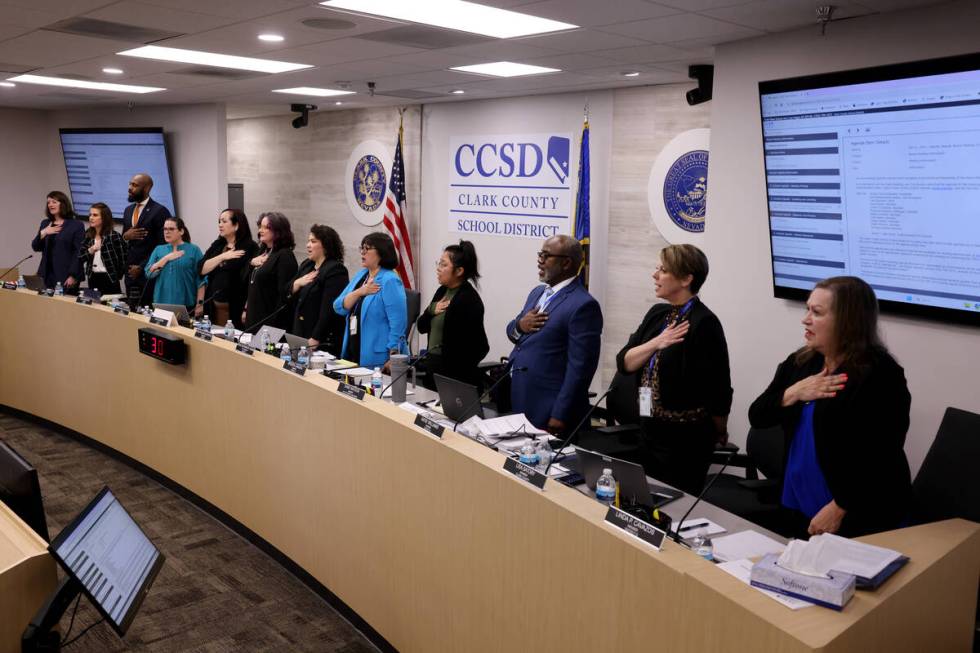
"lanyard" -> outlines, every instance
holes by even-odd
[[[668,319],[665,319],[664,324],[656,334],[659,335],[669,326],[673,324],[678,324],[686,315],[691,309],[696,301],[696,297],[692,297],[682,306],[673,322],[670,322],[668,313]],[[659,352],[654,352],[648,365],[649,373],[652,375]]]

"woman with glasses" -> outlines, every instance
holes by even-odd
[[[306,246],[308,257],[300,266],[290,285],[290,301],[293,305],[291,334],[306,338],[310,347],[326,351],[340,357],[345,320],[333,310],[333,303],[349,282],[349,273],[343,263],[344,247],[339,234],[329,226],[316,224],[311,227]]]
[[[708,260],[701,250],[691,245],[669,245],[661,251],[659,264],[653,274],[655,293],[663,302],[654,305],[617,356],[617,367],[620,373],[635,376],[638,389],[637,399],[643,436],[640,453],[643,465],[649,475],[692,494],[699,494],[703,487],[715,444],[727,442],[727,417],[730,411],[733,392],[731,385],[727,343],[720,321],[700,300],[697,294],[708,275]]]
[[[154,304],[184,305],[191,312],[198,301],[203,296],[205,280],[201,279],[198,273],[199,267],[203,254],[197,246],[191,243],[190,235],[182,219],[177,216],[165,219],[163,230],[165,244],[157,246],[152,252],[144,270],[147,279],[155,279],[153,298]]]
[[[381,367],[387,372],[389,368],[389,357],[391,353],[404,353],[407,327],[407,312],[404,286],[394,269],[398,264],[398,256],[393,242],[387,234],[376,232],[367,235],[361,240],[360,255],[363,269],[358,272],[333,303],[334,311],[347,319],[341,357],[368,368]]]
[[[263,326],[267,326],[288,329],[291,324],[291,317],[286,307],[290,284],[299,268],[293,251],[295,241],[288,218],[279,212],[267,212],[261,214],[257,222],[260,248],[257,256],[251,259],[246,269],[249,277],[246,307],[242,314],[243,330],[255,333]]]
[[[242,316],[247,294],[249,262],[258,255],[258,246],[253,239],[245,213],[237,209],[226,209],[218,215],[218,238],[209,246],[202,259],[200,274],[208,279],[206,294],[209,298],[206,304],[199,304],[195,313],[198,317],[203,314],[208,314],[214,324],[224,326],[230,318],[237,329],[243,329]]]
[[[435,389],[433,374],[439,374],[482,387],[481,374],[478,366],[490,349],[484,326],[484,305],[475,287],[480,276],[475,248],[470,241],[461,240],[459,244],[447,245],[436,265],[436,276],[440,285],[427,308],[417,320],[418,333],[428,334],[427,346],[430,353],[424,364],[426,373],[422,383],[431,389]]]

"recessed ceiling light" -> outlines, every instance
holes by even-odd
[[[116,53],[122,55],[148,59],[193,64],[267,73],[279,73],[311,68],[311,65],[229,55],[200,51],[154,46],[144,46]]]
[[[295,88],[278,89],[274,89],[273,92],[286,94],[314,96],[319,97],[323,97],[347,95],[354,94],[354,91],[349,91],[312,87],[293,87]]]
[[[633,77],[637,77],[641,74],[640,73],[636,71],[627,71],[621,73],[622,76],[631,78]]]
[[[461,0],[427,0],[423,1],[389,0],[328,0],[319,4],[332,9],[337,9],[430,25],[498,38],[511,38],[578,28],[580,26]]]
[[[505,61],[465,66],[453,67],[450,70],[502,77],[511,77],[549,73],[560,72],[560,69],[549,68]]]
[[[108,67],[102,69],[102,72],[108,74],[123,74],[124,70],[117,68]]]
[[[16,85],[15,83],[9,82],[3,81],[5,82],[0,82],[0,87],[11,88],[15,87]]]
[[[343,105],[343,102],[341,101],[335,101],[334,104],[335,106],[339,106]]]
[[[165,88],[97,82],[32,75],[20,75],[9,79],[10,81],[34,84],[94,90],[100,90],[116,92],[145,94],[167,90]]]
[[[270,42],[280,42],[284,41],[284,37],[277,34],[266,33],[258,35],[258,39],[263,41]]]
[[[461,89],[455,89],[450,91],[450,93],[456,95],[460,95],[465,94],[465,90]]]

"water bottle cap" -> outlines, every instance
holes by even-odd
[[[611,475],[612,473],[612,472],[611,468],[604,468],[603,470],[603,474],[606,475]]]

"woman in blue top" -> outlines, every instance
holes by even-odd
[[[406,298],[403,284],[394,269],[398,263],[398,257],[393,242],[389,236],[378,231],[367,235],[362,239],[360,248],[361,262],[364,269],[355,276],[333,303],[334,311],[347,318],[342,353],[342,358],[353,361],[364,367],[383,367],[386,373],[389,368],[389,356],[392,352],[403,353],[407,326]]]
[[[196,304],[203,296],[206,279],[199,276],[198,272],[203,253],[198,247],[190,242],[190,234],[181,218],[172,217],[165,220],[163,229],[165,244],[155,247],[145,267],[146,278],[155,280],[153,299],[154,304],[184,305],[192,312]]]
[[[830,532],[850,537],[901,527],[907,517],[911,498],[910,469],[903,449],[910,416],[910,396],[903,370],[883,345],[877,331],[878,304],[873,289],[858,277],[842,276],[819,281],[809,296],[803,322],[805,345],[780,364],[769,387],[751,405],[748,416],[753,427],[760,428],[782,425],[788,450],[783,485],[782,502],[789,512],[784,534],[797,537]]]

